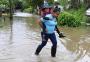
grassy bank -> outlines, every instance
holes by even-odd
[[[61,26],[66,26],[73,27],[77,27],[82,25],[82,22],[86,22],[85,9],[83,6],[82,8],[78,9],[74,9],[66,10],[60,14],[60,16],[58,18],[58,24]]]

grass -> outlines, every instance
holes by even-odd
[[[81,22],[86,22],[85,9],[86,8],[81,7],[83,8],[80,8],[76,10],[77,9],[71,9],[66,11],[74,15],[76,19],[80,21]]]

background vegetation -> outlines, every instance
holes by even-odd
[[[80,26],[82,22],[86,22],[85,10],[86,11],[89,7],[90,9],[90,0],[58,0],[58,2],[59,2],[62,7],[63,5],[64,11],[65,12],[60,13],[60,16],[58,18],[58,24],[62,26],[67,26],[76,27]],[[38,10],[36,9],[39,4],[40,6],[43,1],[44,0],[11,0],[12,4],[12,9],[15,9],[17,5],[20,6],[21,6],[21,10],[25,12],[26,12],[32,13]],[[0,0],[0,8],[4,10],[5,10],[5,11],[10,9],[9,6],[10,6],[9,1],[10,0]],[[54,0],[48,0],[48,2],[53,4],[54,2]]]

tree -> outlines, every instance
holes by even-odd
[[[39,6],[45,1],[43,0],[26,0],[29,1],[29,2],[31,5],[32,6],[35,8],[38,6]],[[54,1],[55,0],[47,0],[48,2],[52,4]]]
[[[90,0],[84,0],[84,5],[85,3],[86,8],[90,8]]]
[[[71,0],[71,8],[76,8],[77,10],[80,6],[80,0]]]

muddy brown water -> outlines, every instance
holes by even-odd
[[[49,41],[45,47],[44,47],[39,56],[35,56],[34,53],[38,45],[40,44],[41,40],[40,33],[40,29],[37,23],[32,21],[34,21],[33,19],[35,18],[26,18],[18,17],[14,17],[13,22],[12,28],[12,32],[11,33],[11,28],[9,19],[6,19],[6,21],[0,21],[0,62],[90,62],[90,27],[82,27],[74,28],[64,27],[60,27],[60,30],[67,36],[64,38],[59,38],[57,32],[56,34],[58,42],[57,55],[57,57],[56,58],[52,58],[50,55],[50,50],[52,45],[50,41],[49,39]]]

